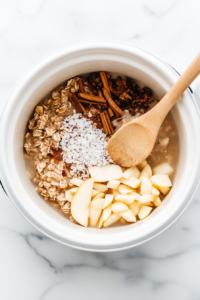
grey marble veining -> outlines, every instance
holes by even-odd
[[[0,191],[0,300],[15,300],[92,299],[98,300],[107,299],[140,299],[167,300],[171,299],[192,300],[200,300],[200,189],[199,187],[191,204],[177,222],[163,233],[151,241],[136,248],[124,251],[112,253],[94,253],[78,251],[59,244],[47,238],[25,220],[1,189]],[[72,43],[89,40],[106,40],[121,41],[144,48],[168,62],[181,73],[190,62],[200,49],[200,41],[199,36],[200,20],[199,16],[200,4],[199,0],[170,0],[166,1],[146,0],[103,0],[99,1],[91,0],[78,1],[61,0],[53,1],[41,0],[0,0],[0,93],[1,97],[0,114],[14,85],[27,69],[38,60],[53,50]],[[200,79],[197,79],[192,85],[196,99],[200,104]]]

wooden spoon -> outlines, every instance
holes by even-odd
[[[125,167],[128,167],[137,165],[147,158],[151,152],[154,146],[160,127],[164,120],[167,114],[173,106],[183,93],[193,81],[200,73],[200,52],[178,80],[161,100],[156,106],[147,113],[136,119],[122,126],[112,137],[109,141],[107,145],[107,149],[111,156],[114,163],[118,164]]]

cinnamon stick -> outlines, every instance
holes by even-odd
[[[107,89],[104,88],[103,91],[105,97],[108,103],[112,110],[115,110],[113,111],[118,113],[117,114],[121,115],[119,116],[124,116],[124,113],[120,108],[113,100],[107,90]]]
[[[102,71],[101,73],[100,71],[100,76],[103,83],[104,88],[108,91],[109,95],[111,96],[111,95],[108,83],[106,75],[104,71]]]
[[[106,118],[109,129],[112,135],[113,133],[114,135],[114,130],[110,119],[109,115],[107,111],[105,111],[104,114]]]
[[[83,78],[79,78],[78,84],[79,82],[79,88],[82,93],[85,93],[85,91],[83,83]]]
[[[100,113],[100,117],[103,125],[104,130],[106,135],[110,135],[111,133],[109,126],[107,122],[107,121],[106,117],[104,113]]]
[[[90,104],[99,105],[107,107],[107,103],[105,102],[98,102],[82,99],[78,99],[79,101],[79,103],[85,103]]]
[[[84,93],[79,93],[79,95],[81,98],[95,102],[104,103],[106,103],[106,101],[103,97],[95,96],[97,95],[92,95]]]
[[[111,119],[114,115],[114,114],[113,110],[109,107],[108,108],[108,112]]]
[[[75,110],[76,110],[76,113],[80,113],[84,112],[84,111],[78,100],[78,99],[75,94],[71,93],[69,93],[69,99],[72,104],[73,105]]]
[[[97,90],[98,94],[99,97],[103,97],[102,91],[99,89]]]

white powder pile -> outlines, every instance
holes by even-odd
[[[64,126],[60,129],[64,129],[66,132],[62,138],[60,145],[63,151],[63,158],[66,163],[71,165],[71,175],[76,175],[80,178],[84,179],[84,178],[88,177],[88,172],[87,167],[92,166],[101,166],[106,165],[113,162],[107,151],[105,150],[107,142],[105,141],[106,136],[101,130],[94,127],[92,121],[85,118],[81,118],[82,114],[74,114],[68,117],[64,121]]]

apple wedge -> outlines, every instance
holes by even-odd
[[[147,195],[142,195],[140,201],[142,203],[153,202],[154,200],[154,196],[150,194],[145,194]]]
[[[170,190],[170,188],[166,187],[158,187],[158,188],[162,194],[166,195]]]
[[[93,227],[97,225],[98,221],[99,218],[103,207],[104,199],[100,198],[98,199],[93,200],[90,204],[90,210],[89,214],[90,222],[89,221],[91,227],[92,225]]]
[[[124,202],[124,203],[129,205],[129,204],[133,203],[136,198],[136,195],[118,195],[115,197],[115,201],[119,201]]]
[[[92,191],[92,198],[96,197],[97,195],[101,193],[101,192],[94,189]]]
[[[70,202],[71,202],[73,198],[73,194],[68,190],[66,190],[65,193],[65,199]]]
[[[91,167],[88,168],[91,176],[94,180],[96,182],[104,182],[112,180],[114,180],[122,178],[123,174],[122,170],[120,166],[113,164],[109,164],[111,165],[108,165],[100,167],[99,166]]]
[[[78,178],[75,178],[70,180],[70,184],[71,184],[75,185],[79,187],[84,181]]]
[[[122,183],[129,186],[133,188],[137,188],[140,187],[141,182],[142,181],[132,176],[128,179],[121,179],[121,183]]]
[[[150,194],[152,193],[152,184],[150,180],[148,178],[144,177],[143,177],[141,182],[140,193],[141,195]]]
[[[122,202],[120,202],[112,204],[112,212],[114,213],[118,213],[126,211],[129,209],[127,205]]]
[[[146,218],[150,213],[152,211],[152,207],[147,206],[143,205],[140,209],[138,215],[138,216],[141,220]]]
[[[153,202],[156,207],[160,205],[161,204],[161,200],[160,197],[155,197],[154,201]]]
[[[111,189],[117,189],[120,183],[120,181],[118,180],[111,180],[107,183],[107,187]]]
[[[104,222],[108,219],[111,214],[112,210],[112,203],[110,204],[106,207],[103,209],[102,214],[102,221]]]
[[[154,186],[159,188],[160,187],[171,187],[172,185],[171,180],[170,180],[168,175],[164,174],[155,174],[157,175],[152,175],[154,176],[150,177],[150,180]]]
[[[103,227],[108,227],[117,222],[121,217],[119,214],[111,214],[109,218],[104,222]]]
[[[133,203],[129,205],[129,207],[132,211],[135,216],[137,216],[142,205],[139,201],[134,201]]]
[[[164,163],[163,163],[157,166],[153,169],[153,174],[164,174],[169,175],[173,172],[173,168],[166,162]]]
[[[147,161],[145,160],[142,162],[137,166],[140,171],[142,171],[147,164]]]
[[[119,213],[120,216],[124,218],[127,222],[136,222],[136,218],[132,211],[132,210],[129,209],[129,210],[125,212]]]
[[[71,213],[74,219],[80,224],[86,227],[88,226],[88,222],[90,205],[92,194],[94,181],[91,177],[90,179],[88,179],[81,184],[74,196],[71,203]]]
[[[94,183],[94,184],[93,188],[98,191],[102,192],[106,192],[108,189],[108,187],[106,185],[98,183]]]
[[[123,174],[123,178],[127,179],[131,178],[129,177],[132,176],[136,178],[138,178],[140,176],[140,172],[138,168],[135,166],[133,167],[132,167],[126,170]]]
[[[104,209],[105,208],[112,203],[114,197],[113,194],[106,194],[104,201],[103,208]]]
[[[96,199],[103,198],[105,197],[105,194],[104,193],[100,193],[96,195],[92,200],[92,201]]]
[[[75,194],[77,192],[78,188],[78,187],[74,188],[73,188],[67,191],[71,192],[69,193]]]
[[[119,220],[122,225],[127,225],[128,223],[122,216]]]
[[[130,189],[119,189],[120,194],[125,195],[126,194],[128,194],[134,191]]]
[[[152,188],[152,192],[151,192],[154,197],[155,195],[155,197],[160,195],[160,192],[157,188],[153,187]]]

